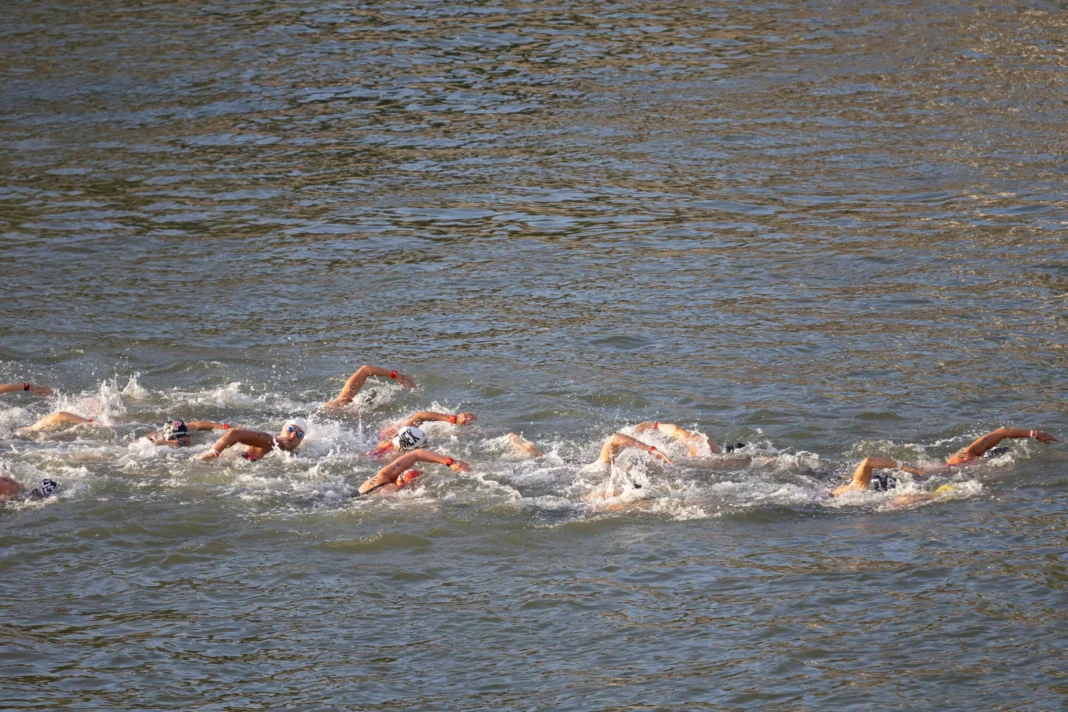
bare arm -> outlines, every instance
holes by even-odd
[[[1002,427],[979,438],[962,451],[953,456],[950,460],[956,460],[960,461],[980,457],[985,453],[999,444],[1003,439],[1014,438],[1033,438],[1045,444],[1050,444],[1057,441],[1049,432]]]
[[[400,456],[388,465],[384,467],[373,477],[367,479],[359,488],[359,493],[364,494],[380,486],[392,483],[405,471],[418,462],[427,462],[445,465],[457,472],[463,473],[470,471],[470,466],[465,462],[441,455],[428,450],[418,449]]]
[[[264,450],[271,450],[275,445],[276,438],[265,432],[260,432],[241,429],[231,429],[218,439],[210,450],[200,456],[198,460],[217,459],[223,451],[236,444],[240,444]]]
[[[710,450],[714,455],[720,453],[720,448],[712,439],[700,433],[686,430],[673,424],[647,421],[638,424],[635,428],[635,432],[639,433],[649,430],[656,430],[663,433],[669,437],[685,442],[688,446],[688,455],[692,457],[698,455],[697,446],[703,441],[707,442]]]
[[[53,395],[54,391],[47,387],[26,382],[15,384],[0,384],[0,394],[23,391],[27,391],[37,395],[46,396]]]
[[[226,430],[231,430],[231,425],[227,423],[218,423],[210,421],[185,421],[187,426],[190,430],[199,431]]]
[[[630,448],[638,448],[646,451],[655,457],[671,464],[672,460],[652,446],[642,442],[632,437],[620,433],[616,433],[608,438],[604,444],[597,462],[603,464],[607,464],[614,460],[622,450]]]
[[[401,385],[413,389],[417,386],[411,377],[392,370],[367,365],[363,365],[347,380],[338,397],[326,403],[326,407],[333,408],[339,408],[351,402],[362,387],[367,378],[374,376],[397,380]]]
[[[477,416],[473,413],[467,412],[455,414],[451,414],[428,411],[422,411],[412,415],[404,422],[404,426],[418,426],[425,422],[448,422],[459,425],[469,425],[477,420]]]

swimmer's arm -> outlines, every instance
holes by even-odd
[[[671,464],[672,460],[655,448],[632,437],[619,433],[617,433],[607,439],[602,449],[597,462],[603,464],[609,464],[622,450],[630,448],[638,448],[646,451],[655,457]]]
[[[20,383],[16,384],[0,384],[0,394],[15,392],[28,391],[36,395],[47,396],[55,394],[52,389],[45,386],[37,385],[30,383]]]
[[[189,429],[197,431],[227,430],[231,430],[231,425],[226,423],[218,423],[210,421],[186,421],[186,425]]]
[[[204,461],[218,458],[223,451],[236,444],[240,444],[265,450],[272,450],[276,439],[268,433],[239,429],[231,429],[218,439],[210,450],[200,456],[198,460]]]
[[[367,365],[363,365],[347,380],[338,397],[326,403],[326,407],[339,408],[351,402],[362,387],[367,378],[374,376],[395,379],[404,387],[415,389],[416,384],[413,378],[396,371]]]
[[[688,443],[690,448],[689,455],[695,457],[697,453],[695,440],[703,439],[707,441],[711,453],[716,454],[720,452],[719,446],[710,438],[700,433],[689,431],[670,423],[644,422],[635,426],[635,432],[640,433],[650,429],[657,430],[672,438]]]
[[[926,473],[910,465],[902,463],[899,469],[898,461],[886,458],[872,457],[866,457],[858,466],[855,471],[851,482],[841,486],[833,492],[836,496],[852,489],[866,489],[870,486],[873,469],[898,469],[919,476],[926,476]]]
[[[367,479],[359,488],[359,493],[363,494],[381,485],[394,482],[402,473],[418,462],[427,462],[445,465],[457,472],[470,472],[470,467],[467,463],[440,455],[428,450],[418,449],[400,456],[388,465],[384,467],[373,477]]]
[[[989,450],[996,446],[1004,439],[1014,438],[1019,439],[1030,439],[1032,430],[1002,427],[979,438],[964,450],[963,454],[974,457],[979,457]],[[1036,431],[1035,439],[1045,444],[1050,444],[1058,441],[1048,432]]]
[[[477,417],[474,413],[468,412],[453,414],[444,413],[429,411],[423,411],[415,414],[410,417],[404,422],[404,426],[418,426],[425,422],[452,422],[455,417],[454,424],[461,425],[468,425],[476,421]]]

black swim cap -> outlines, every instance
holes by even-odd
[[[992,448],[984,453],[983,457],[997,457],[1006,454],[1010,452],[1010,448],[1003,446],[1002,446]]]
[[[59,486],[56,482],[50,479],[42,479],[40,488],[34,488],[30,493],[30,498],[35,499],[42,499],[48,497],[58,490]]]
[[[726,445],[724,450],[728,453],[732,453],[738,450],[746,448],[747,444],[743,442],[739,442],[733,445]]]

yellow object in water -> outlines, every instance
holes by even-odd
[[[954,491],[954,487],[950,485],[942,485],[935,490],[935,495],[940,495],[952,493]]]

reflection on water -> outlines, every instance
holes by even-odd
[[[0,594],[8,601],[2,690],[8,707],[405,708],[830,707],[1057,707],[1061,701],[1065,461],[1059,449],[1017,442],[1010,456],[954,480],[962,496],[890,512],[877,494],[843,506],[823,497],[867,453],[934,463],[985,430],[1007,423],[1066,435],[1065,286],[1064,9],[1055,4],[607,3],[122,3],[82,10],[48,1],[12,3],[0,36],[0,285],[0,383],[30,379],[59,387],[55,400],[8,394],[0,405],[0,475],[65,483],[60,498],[0,510]],[[469,477],[429,472],[412,491],[389,499],[350,500],[354,487],[378,466],[365,456],[383,422],[428,407],[479,412],[477,428],[434,430],[435,445],[476,465]],[[292,413],[311,413],[313,429],[299,455],[205,465],[132,441],[167,417],[210,418],[274,429]],[[723,442],[750,441],[758,458],[744,469],[662,468],[636,456],[611,473],[584,470],[605,435],[644,419],[682,422]],[[416,394],[376,385],[341,417],[316,410],[362,362],[400,368],[421,380]],[[22,438],[13,432],[56,407],[78,411],[104,424]],[[605,480],[631,488],[620,512],[589,505],[585,495]],[[531,461],[509,451],[502,437],[520,431],[548,453]],[[949,479],[902,483],[927,492]]]

